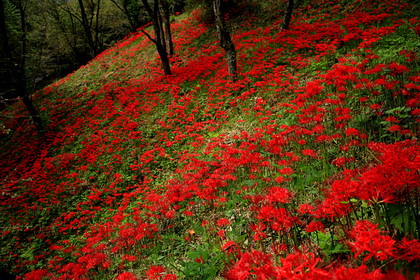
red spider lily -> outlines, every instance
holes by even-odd
[[[137,278],[136,276],[129,272],[126,272],[119,274],[116,279],[117,280],[136,280]]]
[[[40,270],[35,270],[25,274],[24,276],[25,278],[23,279],[34,280],[39,280],[46,279],[43,277],[50,277],[54,276],[50,273],[48,273],[46,269],[38,269]]]
[[[259,223],[258,225],[252,224],[250,225],[251,229],[255,232],[254,237],[253,236],[254,241],[259,241],[267,237],[266,233],[263,231],[267,228],[266,227],[263,223]]]
[[[200,257],[195,259],[195,262],[200,263],[205,263],[205,261],[200,254]]]
[[[348,8],[360,7],[343,19],[328,20],[342,8],[336,3],[327,3],[332,9],[330,14],[323,15],[323,3],[318,3],[319,9],[307,7],[310,16],[302,20],[297,13],[295,27],[286,34],[278,34],[276,25],[254,29],[250,20],[244,30],[239,29],[234,39],[242,53],[237,61],[250,68],[236,84],[227,84],[216,43],[192,48],[185,45],[206,32],[207,27],[198,21],[197,13],[190,19],[171,23],[177,32],[175,47],[179,54],[171,59],[175,69],[173,77],[162,79],[156,61],[138,63],[122,59],[115,52],[127,57],[134,57],[149,44],[137,33],[100,55],[91,65],[98,62],[104,70],[110,62],[122,67],[117,72],[140,70],[148,73],[132,80],[117,73],[118,82],[111,82],[96,90],[84,89],[77,98],[69,98],[60,86],[68,77],[47,88],[40,94],[57,96],[57,101],[45,98],[43,114],[50,114],[51,124],[46,134],[48,145],[25,135],[26,120],[19,127],[16,120],[5,121],[21,136],[18,143],[22,150],[14,152],[1,160],[0,177],[10,176],[0,200],[1,208],[13,214],[12,226],[23,227],[30,237],[33,232],[27,227],[38,211],[59,212],[56,219],[45,229],[35,234],[40,240],[48,240],[56,229],[64,236],[83,233],[86,228],[85,240],[76,245],[65,242],[52,242],[55,268],[49,267],[64,279],[94,278],[90,271],[107,267],[113,254],[122,255],[125,261],[134,261],[136,248],[149,249],[147,244],[160,238],[159,233],[170,229],[173,225],[160,227],[160,221],[174,218],[179,209],[190,220],[196,216],[196,207],[224,207],[228,204],[232,185],[240,184],[241,194],[253,213],[250,228],[255,231],[254,240],[270,239],[272,230],[288,234],[295,224],[309,232],[323,229],[323,224],[315,219],[328,218],[334,221],[333,227],[353,210],[348,200],[356,198],[375,203],[399,203],[406,207],[419,187],[418,143],[370,146],[380,163],[333,179],[325,183],[327,191],[318,197],[313,205],[300,205],[297,211],[300,216],[294,218],[287,207],[299,200],[288,189],[294,168],[302,162],[320,158],[317,153],[327,147],[340,147],[335,160],[330,157],[325,160],[343,168],[350,162],[359,163],[360,158],[350,154],[354,148],[364,147],[366,139],[361,127],[349,127],[357,121],[357,106],[353,106],[354,92],[370,95],[358,98],[368,113],[380,116],[389,104],[383,103],[384,91],[407,98],[406,106],[412,109],[409,114],[418,120],[418,100],[419,78],[409,77],[410,83],[400,84],[392,76],[407,76],[410,60],[415,61],[415,54],[406,54],[399,60],[405,63],[377,64],[382,59],[372,51],[378,38],[396,31],[403,22],[393,22],[394,26],[375,27],[385,19],[397,16],[400,12],[399,1],[388,1],[374,7],[365,1],[366,6],[357,2]],[[379,270],[369,271],[366,266],[357,267],[321,268],[320,260],[311,254],[294,254],[282,260],[286,274],[292,278],[381,279],[387,276]],[[282,278],[269,255],[248,252],[248,262],[244,257],[232,277]],[[301,67],[325,62],[329,55],[352,44],[359,49],[339,59],[325,75],[312,74],[313,80],[302,85],[305,77],[297,75]],[[244,119],[239,122],[236,136],[207,137],[208,132],[217,131],[230,119],[231,109],[242,111],[260,125],[253,131],[240,131],[250,123]],[[418,259],[418,241],[405,241],[395,244],[395,259],[412,263]],[[155,166],[165,160],[179,164],[172,181],[156,183],[154,171],[162,172],[167,167]],[[355,254],[373,254],[372,259],[384,258],[367,240]],[[87,199],[68,209],[62,202],[85,191]],[[297,70],[290,73],[288,66],[276,66],[290,50],[294,58],[286,60]],[[276,125],[288,116],[296,116],[296,123]],[[59,254],[77,258],[79,263],[67,263]],[[149,116],[159,109],[163,114],[162,118],[149,120]],[[401,125],[390,130],[408,136],[401,121]],[[80,146],[74,154],[62,153],[76,143]],[[142,175],[142,183],[130,181],[130,174]],[[379,231],[378,243],[389,244],[384,234]],[[275,255],[286,254],[285,246],[279,244]],[[198,234],[190,230],[186,239],[193,241]],[[290,151],[294,142],[305,146],[295,151]],[[193,83],[189,93],[182,92],[184,85]],[[158,279],[171,279],[176,276],[160,274]],[[390,270],[388,276],[398,280],[396,271]],[[11,251],[12,260],[20,259],[20,254]],[[23,194],[15,197],[7,194],[26,190]],[[217,226],[226,226],[229,222],[222,218]],[[411,24],[417,32],[418,20],[412,19]],[[15,235],[13,231],[5,230],[1,236]],[[21,262],[19,268],[31,267],[31,263]],[[332,119],[338,131],[332,131],[329,123]],[[146,137],[147,131],[153,131],[153,141]],[[15,247],[24,245],[17,235]],[[132,279],[128,272],[117,277]],[[250,186],[241,185],[248,179],[253,180]],[[264,195],[257,194],[262,185],[265,189]],[[128,171],[121,167],[131,160]],[[106,176],[99,184],[98,174]],[[252,174],[239,175],[244,169]],[[87,106],[80,106],[79,96]],[[107,220],[98,219],[104,213]],[[45,250],[45,259],[51,258]],[[274,186],[274,179],[281,187]],[[75,117],[65,118],[67,113]]]
[[[383,153],[379,159],[383,163],[362,174],[360,181],[360,185],[357,197],[371,201],[393,203],[404,200],[405,193],[410,191],[416,188],[420,182],[420,177],[417,171],[420,169],[419,163],[414,159],[418,157],[418,150],[415,143],[409,142],[402,142],[391,145],[377,144],[372,143],[371,147],[375,150]],[[369,185],[369,188],[365,187]]]
[[[407,240],[405,236],[404,239],[398,244],[397,245],[399,256],[399,258],[406,260],[409,262],[417,261],[420,260],[420,242],[417,240]]]
[[[316,231],[325,232],[325,228],[323,224],[319,221],[312,221],[307,225],[306,229],[306,233],[307,231],[308,233]]]
[[[63,279],[81,279],[87,272],[87,270],[83,268],[83,266],[79,264],[71,263],[69,263],[65,265],[58,271],[63,274]]]
[[[314,253],[309,253],[305,254],[300,252],[293,254],[289,254],[286,258],[282,258],[281,262],[282,266],[276,268],[277,279],[329,279],[329,273],[324,270],[317,267],[321,260],[322,259],[315,257]]]
[[[393,62],[387,67],[391,70],[393,70],[394,71],[390,74],[393,75],[402,75],[403,73],[407,73],[409,71],[407,67],[402,65],[400,65],[394,62]]]
[[[163,274],[165,273],[165,269],[161,266],[152,266],[146,273],[147,276],[149,280],[158,280],[163,279]]]
[[[342,280],[349,279],[361,280],[366,279],[392,279],[405,280],[406,278],[401,275],[394,270],[390,271],[385,274],[381,273],[380,269],[373,270],[371,273],[366,265],[361,266],[356,268],[350,268],[342,266],[332,271],[330,277],[333,277],[334,279],[338,279]]]
[[[125,260],[129,262],[135,262],[137,259],[137,257],[132,255],[123,255],[122,258],[122,260]]]
[[[395,241],[390,237],[385,235],[381,235],[376,225],[364,220],[365,221],[358,221],[351,234],[354,238],[354,242],[349,240],[349,244],[355,254],[355,258],[367,251],[368,254],[362,259],[365,263],[373,257],[381,261],[386,260],[395,256]]]
[[[218,226],[221,227],[228,225],[229,225],[229,221],[227,219],[223,218],[221,219],[219,219],[217,223]]]
[[[236,255],[233,253],[238,252],[240,252],[240,248],[236,245],[235,241],[227,241],[222,247],[222,251],[225,252],[227,252],[229,258],[230,254]]]
[[[267,255],[257,251],[253,251],[250,253],[246,253],[242,254],[241,258],[237,261],[233,269],[229,271],[228,279],[234,279],[243,280],[248,279],[253,276],[259,279],[269,279],[276,276],[276,274],[271,262],[271,257],[268,253]]]
[[[287,203],[293,196],[287,189],[278,187],[272,187],[269,192],[266,196],[265,199],[270,202],[277,203]]]

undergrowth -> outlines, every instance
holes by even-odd
[[[202,20],[200,8],[178,16],[172,24],[176,54],[171,59],[173,76],[164,77],[153,45],[140,33],[131,35],[77,71],[37,93],[33,98],[46,125],[44,136],[37,135],[21,104],[12,105],[3,113],[1,137],[1,229],[0,268],[20,275],[26,279],[234,279],[415,279],[418,275],[420,252],[419,188],[420,184],[419,123],[420,78],[419,73],[420,23],[416,3],[401,1],[301,1],[294,13],[290,30],[279,33],[284,5],[272,6],[269,1],[258,4],[269,16],[245,6],[231,12],[230,26],[238,54],[239,78],[235,83],[229,82],[223,50],[218,46],[214,26]]]

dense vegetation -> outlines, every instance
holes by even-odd
[[[45,134],[37,134],[22,104],[11,105],[1,114],[0,268],[30,279],[360,279],[411,279],[419,277],[420,251],[420,171],[419,117],[420,111],[420,22],[418,5],[403,0],[391,1],[346,0],[336,1],[300,1],[293,13],[290,28],[279,33],[286,1],[245,1],[229,14],[228,21],[238,56],[238,80],[230,82],[223,50],[219,47],[214,26],[205,21],[206,14],[202,8],[177,16],[172,23],[175,55],[171,57],[172,76],[164,76],[154,47],[144,34],[134,34],[118,43],[75,72],[36,93],[33,99],[45,124]]]
[[[56,79],[64,76],[90,61],[99,53],[112,46],[131,32],[135,32],[141,26],[148,23],[150,19],[141,3],[136,0],[68,0],[64,1],[50,0],[37,1],[25,0],[0,0],[0,101],[14,96],[7,91],[11,86],[8,73],[13,71],[10,61],[22,68],[27,89],[31,93],[35,90],[47,85]],[[183,0],[167,0],[169,12],[174,15],[185,7],[191,9],[194,5],[188,4]],[[8,47],[11,51],[5,51]]]

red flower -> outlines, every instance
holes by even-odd
[[[305,254],[298,252],[294,254],[289,254],[287,257],[282,259],[281,262],[282,266],[276,268],[277,278],[275,279],[332,279],[327,277],[329,273],[317,267],[318,263],[322,260],[319,258],[315,257],[314,253]]]
[[[403,241],[397,246],[399,250],[400,254],[400,258],[409,261],[407,262],[418,261],[420,260],[420,242],[417,240],[408,240],[404,237]]]
[[[306,232],[311,233],[309,232],[318,231],[325,232],[324,229],[324,224],[323,226],[322,222],[318,221],[311,221],[306,228]]]
[[[221,219],[219,219],[217,223],[218,226],[221,227],[226,226],[224,225],[229,225],[229,221],[227,219],[223,218]]]
[[[355,241],[353,242],[349,242],[353,252],[355,252],[355,258],[362,254],[366,252],[368,253],[366,257],[362,260],[365,262],[371,258],[375,257],[377,259],[382,261],[394,256],[395,254],[395,240],[388,236],[381,235],[376,225],[368,221],[364,220],[365,221],[357,221],[357,224],[354,228],[353,234]]]
[[[399,125],[394,125],[390,127],[389,130],[391,132],[401,131],[401,129]]]
[[[165,271],[165,269],[161,266],[152,266],[146,273],[148,280],[160,280],[163,275]]]
[[[35,270],[30,272],[26,274],[25,273],[24,279],[31,280],[41,280],[45,278],[43,277],[49,277],[53,276],[51,275],[46,271],[48,270],[42,269],[38,269],[40,270]]]
[[[169,210],[171,211],[168,211],[165,215],[166,218],[173,219],[174,215],[175,215],[175,211],[173,210]]]
[[[247,253],[243,254],[240,260],[236,264],[234,268],[229,272],[228,279],[232,279],[243,280],[250,279],[250,276],[254,276],[257,279],[270,279],[276,276],[275,271],[271,263],[271,257],[268,253],[267,255],[257,251],[253,251],[252,253]]]
[[[271,202],[278,203],[287,203],[290,199],[292,196],[288,190],[284,188],[276,187],[272,187],[270,190],[269,194],[266,196],[266,200]]]
[[[235,242],[236,241],[228,241],[223,245],[222,250],[223,252],[227,251],[228,256],[234,252],[239,251],[239,249]]]
[[[201,254],[200,257],[195,259],[196,262],[199,263],[203,263],[206,261],[202,258]]]
[[[131,273],[129,272],[125,272],[121,274],[114,280],[137,280],[137,277]]]
[[[252,224],[250,225],[251,229],[255,232],[254,237],[254,241],[259,241],[267,237],[266,233],[263,231],[267,228],[266,227],[263,223],[259,223],[258,225]]]

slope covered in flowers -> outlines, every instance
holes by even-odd
[[[0,268],[30,279],[212,279],[395,279],[419,278],[420,242],[419,194],[420,180],[419,118],[420,110],[420,77],[419,70],[420,30],[419,7],[404,1],[317,1],[301,3],[294,13],[290,30],[279,33],[284,5],[266,11],[273,18],[264,21],[248,7],[242,7],[229,19],[238,54],[239,78],[235,83],[229,81],[223,51],[218,45],[214,27],[200,21],[200,9],[177,19],[173,24],[176,56],[172,57],[173,76],[164,77],[152,45],[142,34],[132,35],[74,73],[39,92],[34,98],[47,126],[43,137],[36,135],[20,104],[8,109],[9,118],[3,120],[0,169],[1,189]]]

